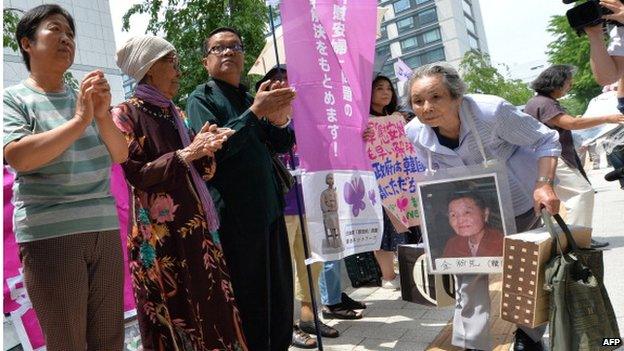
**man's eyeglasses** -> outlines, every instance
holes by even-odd
[[[213,54],[219,56],[223,55],[229,50],[236,54],[240,54],[244,52],[242,45],[238,44],[233,44],[235,45],[227,46],[221,45],[217,45],[209,49],[208,53]]]

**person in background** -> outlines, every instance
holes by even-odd
[[[590,62],[591,68],[597,83],[603,86],[616,82],[624,76],[624,27],[620,26],[613,27],[609,33],[610,41],[608,46],[605,45],[603,26],[603,22],[597,25],[584,28],[589,40],[590,48]],[[604,15],[602,19],[617,21],[624,25],[624,4],[618,0],[601,0],[599,5],[613,12],[612,14]],[[618,93],[618,97],[624,99],[624,95]]]
[[[203,63],[210,77],[207,82],[198,86],[188,97],[186,110],[192,128],[197,131],[201,130],[206,122],[237,131],[215,155],[218,166],[214,176],[208,183],[219,209],[221,221],[220,236],[245,334],[250,350],[286,350],[292,341],[293,323],[293,302],[292,269],[288,238],[283,212],[284,201],[283,192],[274,169],[272,154],[288,152],[294,144],[294,132],[289,128],[291,105],[296,93],[282,82],[266,81],[260,85],[254,98],[240,82],[244,61],[244,48],[240,35],[235,29],[223,27],[213,30],[205,39],[203,47]]]
[[[395,255],[398,245],[404,244],[409,241],[413,243],[415,235],[417,236],[415,227],[407,231],[400,233],[394,227],[386,209],[383,209],[384,229],[380,250],[374,251],[375,257],[380,267],[382,274],[382,288],[395,290],[400,288],[400,282],[398,274],[394,271],[394,261]],[[405,119],[404,115],[398,111],[398,97],[392,83],[389,78],[382,75],[377,75],[372,83],[372,92],[370,110],[371,118],[382,116],[388,116],[394,114],[399,114]],[[364,132],[363,136],[365,140],[369,140],[375,132],[369,127]]]
[[[594,203],[594,190],[591,186],[574,147],[571,130],[586,129],[606,123],[624,123],[624,115],[620,114],[596,117],[585,117],[581,118],[570,116],[560,104],[558,100],[567,94],[572,87],[575,68],[569,65],[553,65],[542,72],[531,84],[531,88],[535,90],[536,95],[528,101],[523,111],[532,116],[552,129],[558,132],[562,150],[560,159],[557,166],[555,191],[566,207],[566,221],[570,224],[592,227],[592,223]],[[592,239],[592,247],[603,247],[609,244],[605,242],[599,242]]]
[[[63,77],[74,61],[76,28],[72,16],[58,5],[44,4],[33,8],[25,13],[17,24],[15,36],[29,76],[26,80],[3,90],[3,159],[16,173],[13,191],[14,215],[14,230],[23,267],[24,283],[45,337],[48,351],[83,350],[122,350],[124,338],[123,309],[123,263],[118,219],[114,200],[110,192],[110,163],[123,163],[128,155],[125,139],[114,125],[109,111],[111,99],[110,85],[100,69],[85,74],[77,92],[65,84]]]
[[[432,170],[476,165],[495,160],[507,169],[517,232],[530,230],[537,226],[536,216],[543,205],[550,214],[558,213],[560,203],[553,189],[553,181],[558,157],[561,151],[557,133],[521,111],[500,97],[476,94],[464,95],[466,87],[456,70],[447,64],[436,63],[416,68],[406,86],[406,94],[416,116],[405,128],[408,139],[414,144],[419,157],[427,161],[427,169]],[[490,312],[489,279],[487,274],[457,274],[456,304],[453,325],[452,345],[468,349],[491,350],[491,343],[488,320]],[[514,351],[543,351],[542,337],[545,331],[545,326],[533,329],[519,326],[515,334]]]
[[[350,320],[362,318],[362,312],[357,310],[365,309],[366,305],[362,302],[354,300],[347,294],[342,291],[341,272],[341,268],[342,260],[325,261],[319,279],[319,289],[321,297],[321,301],[323,305],[322,312],[323,317],[327,319],[341,319]],[[312,330],[307,331],[310,333],[315,333],[312,326]]]
[[[213,175],[217,166],[213,155],[234,131],[227,129],[217,130],[215,125],[205,124],[197,135],[192,135],[185,125],[183,115],[172,100],[178,91],[180,74],[178,57],[173,45],[161,38],[147,35],[131,38],[117,51],[117,64],[123,72],[139,82],[132,98],[113,109],[113,116],[116,124],[126,137],[130,157],[122,165],[126,179],[131,187],[132,221],[128,235],[129,261],[143,348],[147,350],[168,350],[185,349],[200,350],[227,349],[248,350],[233,292],[227,266],[219,240],[219,220],[211,197],[205,184]]]

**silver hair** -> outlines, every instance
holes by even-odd
[[[453,99],[461,98],[466,91],[466,86],[456,70],[448,64],[439,62],[419,67],[414,70],[408,82],[405,86],[405,94],[407,98],[410,108],[412,104],[411,89],[415,82],[423,78],[438,75],[442,76],[442,81],[448,90]]]

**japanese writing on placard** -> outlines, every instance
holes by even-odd
[[[502,271],[502,257],[459,257],[457,258],[441,258],[435,259],[435,271],[441,273],[486,273],[484,272],[493,273]]]
[[[332,29],[331,44],[340,64],[344,64],[344,57],[348,52],[348,43],[345,34],[345,23],[348,9],[347,4],[347,0],[342,0],[337,4],[333,4]],[[342,72],[342,97],[344,104],[344,115],[350,118],[353,114],[353,108],[352,104],[353,100],[352,91],[344,72]]]
[[[334,156],[338,156],[338,137],[339,127],[338,122],[339,114],[336,108],[338,107],[334,85],[332,81],[332,67],[328,58],[329,53],[327,44],[331,36],[332,39],[339,30],[332,28],[330,37],[319,19],[316,4],[316,0],[310,0],[311,10],[311,17],[314,35],[317,57],[316,61],[323,75],[322,82],[323,90],[323,111],[328,123],[327,128],[331,137]],[[342,18],[342,35],[346,47],[346,39],[344,39],[344,19],[346,15],[346,5],[343,11],[339,10],[334,12],[333,18]],[[332,40],[332,49],[335,50]]]
[[[384,207],[394,218],[395,227],[399,221],[403,228],[396,228],[403,230],[419,224],[417,187],[416,180],[417,173],[424,172],[426,167],[422,161],[416,155],[414,147],[405,136],[404,129],[405,122],[400,114],[389,116],[372,118],[369,124],[374,133],[366,145],[366,153],[372,165],[375,176],[378,181],[381,199]]]
[[[361,246],[365,246],[370,245],[375,243],[378,237],[379,233],[378,228],[360,224],[351,223],[347,227],[345,235],[345,244],[352,245],[356,248]]]

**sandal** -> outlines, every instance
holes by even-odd
[[[298,348],[307,349],[312,349],[317,347],[317,341],[313,338],[307,333],[303,331],[295,324],[293,327],[293,332],[292,336],[291,345]]]
[[[345,308],[354,310],[359,309],[364,309],[366,308],[366,304],[362,303],[364,302],[357,301],[351,298],[347,294],[343,292],[341,296],[341,298],[342,304]]]
[[[338,330],[329,326],[325,324],[319,320],[319,327],[322,337],[337,338],[339,334]],[[309,334],[317,334],[314,321],[299,321],[298,324],[299,329]]]
[[[352,309],[345,307],[342,303],[338,303],[340,304],[323,306],[322,312],[323,318],[330,319],[343,319],[348,320],[361,319],[362,317],[362,312],[357,312]]]

